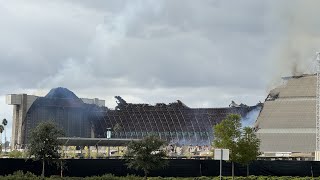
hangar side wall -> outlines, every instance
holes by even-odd
[[[260,150],[263,152],[311,152],[315,151],[315,140],[316,136],[314,131],[309,133],[285,133],[287,132],[281,133],[258,133],[258,139],[259,137],[261,141]]]
[[[262,111],[261,111],[256,123],[257,135],[261,141],[260,152],[294,152],[311,153],[315,151],[316,147],[316,99],[315,95],[316,85],[316,76],[310,75],[297,77],[290,78],[287,83],[271,91],[264,104]]]

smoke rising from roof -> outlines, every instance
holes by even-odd
[[[256,121],[258,117],[262,107],[261,106],[257,106],[256,108],[249,112],[246,116],[241,119],[242,124],[242,128],[247,127],[254,127]]]
[[[281,1],[279,6],[273,6],[271,16],[269,23],[270,28],[279,28],[279,32],[273,37],[276,38],[274,47],[271,51],[270,58],[271,65],[274,69],[276,75],[275,79],[280,79],[279,76],[302,75],[300,74],[314,73],[315,67],[314,61],[316,52],[320,49],[319,41],[320,35],[320,23],[318,19],[320,12],[317,8],[319,7],[320,3],[319,1],[313,0],[303,1],[296,0],[292,1]]]

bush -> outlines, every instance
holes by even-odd
[[[16,171],[18,172],[14,172],[12,175],[4,176],[6,177],[1,177],[1,180],[3,179],[4,180],[39,180],[42,178],[38,176],[37,176],[30,172],[25,173],[22,171]]]
[[[17,150],[14,150],[10,152],[9,155],[10,158],[22,158],[23,157],[23,153]]]
[[[111,174],[105,174],[107,175],[100,176],[86,177],[85,180],[120,180],[121,178],[122,177],[117,177]]]
[[[203,176],[199,177],[194,178],[194,180],[212,180],[212,178]]]

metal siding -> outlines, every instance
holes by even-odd
[[[273,100],[267,99],[259,116],[256,125],[257,129],[257,134],[261,141],[260,151],[265,152],[314,152],[316,144],[316,136],[315,132],[316,120],[316,76],[310,76],[289,79],[287,83],[271,91],[270,94],[275,97]],[[278,93],[278,97],[274,96]]]

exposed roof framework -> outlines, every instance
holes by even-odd
[[[95,134],[98,137],[105,137],[105,135],[107,128],[113,128],[113,137],[123,139],[140,139],[148,135],[154,135],[170,143],[194,145],[210,145],[213,139],[213,126],[221,121],[229,114],[238,114],[244,117],[252,110],[256,108],[256,106],[242,106],[222,108],[189,108],[180,101],[166,105],[167,104],[159,103],[154,106],[147,104],[133,104],[127,103],[120,97],[118,97],[119,102],[116,110],[107,110],[99,108],[94,109],[91,118],[94,124]]]

